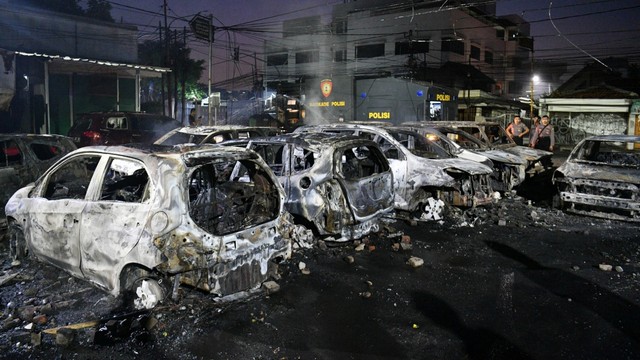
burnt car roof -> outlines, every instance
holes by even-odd
[[[338,147],[355,142],[368,143],[375,143],[372,141],[358,136],[350,135],[333,134],[323,133],[289,133],[287,134],[282,134],[277,136],[248,139],[245,139],[245,143],[249,141],[258,142],[276,142],[297,144],[312,149],[321,150],[329,146],[336,146]]]
[[[256,126],[234,125],[204,125],[202,126],[187,126],[176,129],[177,132],[187,133],[189,134],[206,135],[221,131],[246,130],[256,130],[275,131],[279,131],[279,129],[273,127],[263,126]]]
[[[613,135],[599,135],[588,137],[583,140],[588,141],[603,141],[624,142],[636,142],[640,141],[640,136],[634,135],[615,134]]]

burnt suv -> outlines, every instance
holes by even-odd
[[[72,138],[77,147],[93,145],[118,145],[130,143],[152,143],[167,132],[180,126],[181,124],[173,118],[158,114],[152,114],[137,112],[96,112],[83,114],[78,117],[69,131],[68,136]]]

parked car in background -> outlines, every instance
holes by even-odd
[[[6,203],[16,190],[34,181],[42,174],[56,161],[66,154],[76,149],[70,138],[59,135],[29,134],[0,134],[0,200],[2,205],[0,223],[0,228],[5,229],[7,224],[4,209]]]
[[[494,200],[490,180],[492,169],[483,164],[451,156],[446,151],[416,132],[410,130],[344,123],[335,123],[326,125],[306,126],[296,128],[295,133],[308,132],[318,132],[354,135],[373,140],[379,145],[388,161],[393,172],[395,197],[394,206],[399,216],[412,219],[435,220],[442,218],[445,208],[444,204],[461,207],[471,207],[489,204]]]
[[[430,121],[428,122],[406,123],[402,125],[422,124],[420,126],[430,126],[445,134],[451,133],[457,129],[462,130],[471,135],[482,142],[486,149],[497,149],[517,155],[527,162],[526,173],[526,177],[530,178],[540,175],[550,175],[553,169],[552,152],[532,148],[524,146],[519,146],[507,135],[505,130],[498,123],[490,122],[454,121]],[[475,146],[470,144],[465,146]]]
[[[603,135],[586,138],[576,145],[567,159],[553,174],[553,181],[558,191],[558,205],[563,209],[569,212],[598,217],[640,222],[640,136],[620,135]]]
[[[284,191],[270,169],[256,153],[247,149],[215,147],[152,148],[139,146],[84,147],[69,154],[58,161],[35,182],[17,191],[5,206],[9,224],[11,252],[18,259],[29,254],[90,282],[114,295],[130,290],[138,296],[135,303],[139,307],[152,307],[164,298],[181,284],[186,284],[219,296],[224,296],[257,287],[275,273],[278,261],[291,257],[291,221],[284,209]]]
[[[417,123],[408,126],[412,129],[447,149],[457,157],[480,162],[493,168],[492,183],[493,190],[504,191],[512,190],[525,180],[526,174],[527,161],[520,156],[498,149],[491,149],[477,138],[462,130],[457,128],[441,127],[442,132],[430,126]]]
[[[145,143],[150,144],[169,131],[181,125],[178,121],[170,117],[158,114],[152,114],[136,112],[93,112],[79,115],[68,132],[68,136],[72,138],[77,147],[93,145],[118,145],[132,143]]]
[[[355,136],[336,136],[319,133],[283,134],[272,138],[253,139],[225,142],[228,146],[247,146],[262,156],[278,178],[285,190],[286,198],[286,208],[293,216],[297,223],[309,227],[318,235],[324,238],[331,237],[336,241],[346,241],[360,238],[372,232],[378,232],[380,217],[393,211],[394,194],[393,189],[393,176],[387,160],[375,142]]]
[[[214,144],[235,139],[245,139],[259,137],[273,136],[282,133],[279,129],[274,127],[258,126],[230,125],[222,125],[218,126],[209,126],[181,127],[168,132],[159,138],[155,143],[159,145],[198,144]]]

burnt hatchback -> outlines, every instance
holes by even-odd
[[[554,172],[553,181],[558,191],[558,205],[566,211],[590,216],[640,222],[640,137],[623,135],[601,135],[587,138],[578,143],[564,163]]]
[[[304,225],[318,235],[324,238],[332,237],[334,241],[344,241],[358,238],[379,230],[379,221],[382,216],[393,211],[394,192],[393,187],[393,176],[387,160],[375,142],[355,136],[336,136],[320,133],[298,133],[284,135],[263,139],[254,139],[243,142],[230,142],[229,145],[239,145],[248,143],[248,147],[260,154],[276,175],[285,189],[286,199],[286,209],[291,213],[298,224]]]
[[[111,147],[85,147],[70,153],[54,165],[34,183],[17,191],[5,206],[9,223],[11,252],[18,259],[30,254],[115,295],[129,289],[137,293],[137,307],[151,307],[171,293],[177,299],[179,284],[187,284],[218,296],[224,296],[255,288],[272,275],[277,267],[276,261],[286,259],[291,255],[290,220],[284,209],[284,191],[267,166],[255,152],[245,149],[184,147],[177,149],[115,146]]]
[[[2,207],[0,217],[0,227],[6,227],[6,220],[4,212],[4,205],[16,190],[34,181],[55,162],[68,153],[76,149],[70,138],[59,135],[35,134],[0,134],[0,188],[0,200]]]

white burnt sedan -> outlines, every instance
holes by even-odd
[[[218,296],[223,296],[256,288],[273,274],[277,267],[276,261],[291,257],[290,218],[284,210],[284,191],[268,167],[256,153],[250,150],[235,148],[185,146],[176,148],[119,146],[109,147],[83,147],[67,155],[56,163],[35,182],[17,191],[5,207],[9,224],[11,253],[17,259],[30,255],[60,268],[74,276],[86,280],[114,295],[130,290],[137,294],[136,305],[150,308],[170,293],[176,298],[180,284],[187,284]]]
[[[554,172],[553,181],[558,191],[557,205],[568,212],[597,217],[630,221],[640,222],[640,136],[620,135],[602,135],[587,138],[578,143],[564,163]]]

